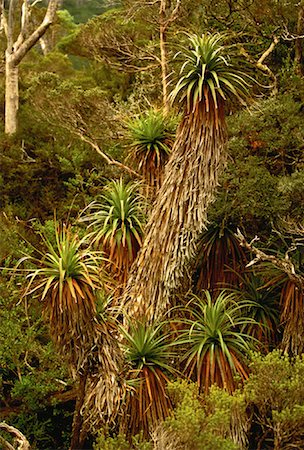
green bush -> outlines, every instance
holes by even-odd
[[[304,373],[304,360],[303,356],[292,358],[285,354],[276,350],[265,356],[258,354],[253,356],[251,367],[251,374],[244,387],[244,391],[246,402],[252,410],[252,434],[251,439],[255,443],[265,444],[268,443],[266,448],[273,448],[282,450],[292,448],[304,448],[304,387],[303,383]],[[253,433],[258,430],[260,430],[260,433]]]
[[[153,450],[152,443],[148,442],[144,439],[142,434],[139,434],[132,437],[132,442],[130,443],[127,439],[125,435],[121,434],[110,436],[106,430],[100,431],[95,443],[93,445],[93,450]]]
[[[233,397],[221,390],[211,391],[210,396],[205,399],[202,397],[198,396],[197,386],[193,383],[188,383],[184,381],[180,381],[171,384],[169,388],[175,407],[172,417],[167,418],[163,426],[163,434],[168,433],[169,440],[175,443],[176,447],[172,447],[173,449],[192,450],[237,450],[239,447],[233,441],[230,435],[230,415]]]

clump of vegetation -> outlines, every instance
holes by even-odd
[[[247,379],[249,374],[246,358],[253,347],[255,340],[251,334],[245,331],[245,327],[256,322],[246,313],[246,308],[254,305],[248,301],[244,302],[235,300],[234,295],[222,291],[213,299],[207,290],[202,298],[196,297],[188,303],[185,309],[189,318],[183,319],[188,329],[181,334],[180,343],[189,347],[184,356],[186,373],[197,380],[199,391],[208,391],[210,386],[215,384],[232,392],[236,389],[236,374],[243,380]]]
[[[175,124],[173,118],[167,116],[161,111],[150,110],[146,114],[134,119],[127,124],[129,133],[131,151],[129,157],[136,162],[139,173],[141,173],[146,183],[152,188],[159,189],[162,183],[164,167],[169,157],[174,140]]]
[[[126,183],[121,179],[119,180],[110,182],[104,189],[99,202],[95,201],[89,204],[81,218],[81,222],[88,222],[88,230],[93,230],[89,233],[91,242],[98,248],[103,251],[110,264],[110,270],[114,277],[121,282],[125,282],[127,278],[129,270],[141,246],[144,235],[145,216],[144,212],[145,208],[145,202],[142,196],[138,193],[139,185],[136,183]]]
[[[304,447],[303,353],[304,349],[303,100],[303,51],[302,46],[304,2],[253,1],[235,8],[223,0],[212,6],[207,2],[170,2],[110,5],[99,0],[65,0],[62,9],[49,29],[22,60],[12,58],[19,70],[19,101],[17,133],[0,132],[0,417],[26,435],[34,450],[89,448],[115,450],[283,449]],[[8,28],[15,22],[14,46],[2,36],[0,48],[16,52],[26,30],[33,31],[42,20],[48,0],[42,8],[21,1],[9,17],[9,2],[4,2]],[[7,104],[5,81],[14,81],[6,63],[0,87],[1,104]],[[17,446],[1,430],[0,445]],[[0,108],[3,124],[8,115]]]

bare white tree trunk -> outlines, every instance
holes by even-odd
[[[19,103],[18,75],[18,65],[16,66],[12,61],[10,56],[6,56],[5,75],[5,133],[10,134],[14,134],[17,130],[17,114]]]
[[[302,0],[299,5],[297,24],[297,37],[295,43],[295,59],[296,71],[298,75],[303,76],[304,72],[303,65],[303,45],[302,40],[303,42],[304,20],[304,1]]]
[[[31,6],[29,0],[23,0],[22,2],[20,22],[21,24],[19,35],[15,38],[16,29],[15,26],[15,19],[17,4],[16,0],[9,0],[8,5],[8,11],[5,5],[4,0],[0,0],[1,30],[4,30],[7,41],[7,46],[5,56],[5,71],[6,69],[5,80],[6,84],[5,91],[5,132],[8,134],[14,134],[17,129],[17,114],[19,103],[18,80],[18,67],[23,58],[44,34],[53,22],[60,0],[49,0],[47,10],[41,24],[30,34],[29,27],[31,11]]]

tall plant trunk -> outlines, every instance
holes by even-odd
[[[5,86],[5,133],[10,135],[14,134],[17,130],[17,115],[19,103],[19,97],[18,74],[18,65],[15,65],[10,54],[6,53]]]
[[[166,26],[162,23],[162,19],[161,18],[160,29],[160,44],[161,66],[162,87],[163,95],[163,106],[164,112],[166,115],[169,111],[168,88],[168,58],[166,44]]]
[[[304,291],[300,288],[292,281],[288,280],[284,285],[281,294],[281,321],[284,325],[284,329],[281,347],[286,354],[299,355],[303,354],[304,350]]]
[[[303,39],[299,36],[303,36],[304,30],[304,1],[301,1],[300,5],[299,6],[297,24],[297,36],[295,43],[295,62],[296,70],[297,74],[301,76],[304,74],[303,61],[303,42],[302,44]]]
[[[15,27],[16,22],[16,6],[18,2],[12,0],[8,2],[1,1],[1,23],[5,32],[7,44],[5,56],[6,61],[5,88],[5,133],[10,135],[15,133],[17,129],[17,114],[19,101],[18,84],[18,66],[26,55],[36,44],[53,22],[60,0],[49,0],[45,15],[41,23],[30,34],[29,29],[31,8],[29,0],[22,0],[21,15],[19,23],[21,27]]]
[[[147,232],[145,240],[133,267],[124,297],[124,302],[129,313],[138,316],[145,315],[148,319],[153,320],[161,317],[169,306],[171,297],[180,285],[188,264],[196,253],[198,239],[202,230],[207,226],[207,210],[214,198],[217,185],[225,160],[226,127],[224,118],[223,105],[214,111],[206,111],[205,103],[199,102],[190,114],[186,114],[178,130],[171,156],[165,168],[164,182],[159,192],[150,218],[146,227]]]
[[[85,439],[85,434],[82,429],[83,425],[83,418],[81,412],[84,402],[86,390],[86,384],[88,373],[88,369],[85,369],[84,373],[79,376],[78,392],[73,419],[72,436],[69,450],[76,450],[82,449]]]
[[[160,3],[159,15],[160,37],[160,49],[161,71],[162,86],[163,96],[163,108],[166,115],[169,111],[168,88],[168,58],[166,44],[167,36],[166,32],[168,23],[166,16],[166,12],[167,4],[166,0],[161,0]]]

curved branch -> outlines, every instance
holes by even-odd
[[[84,142],[90,145],[109,165],[114,165],[134,176],[138,178],[142,178],[141,175],[129,167],[120,162],[116,160],[115,160],[103,152],[97,144],[89,138],[85,136],[81,133],[79,132],[75,132],[76,135]]]
[[[16,441],[18,445],[18,450],[30,450],[30,445],[27,439],[26,438],[19,430],[14,427],[9,425],[4,422],[0,422],[0,430],[2,430],[12,435]],[[4,448],[6,450],[14,450],[14,447],[6,441],[4,440],[5,441],[6,449]],[[1,439],[2,443],[3,445],[3,438],[1,438]]]
[[[49,0],[49,2],[47,10],[43,20],[33,33],[26,39],[22,38],[17,40],[19,41],[15,43],[19,45],[14,50],[12,59],[15,65],[18,65],[27,53],[39,40],[44,34],[52,23],[53,23],[57,9],[59,5],[59,0]],[[28,14],[28,11],[24,11],[24,13]],[[27,18],[24,18],[25,23]]]
[[[296,272],[295,267],[291,260],[288,258],[279,258],[273,255],[269,255],[264,252],[253,245],[253,243],[259,240],[257,236],[249,243],[239,229],[235,235],[239,242],[242,247],[246,249],[255,254],[255,258],[248,263],[246,267],[249,267],[257,263],[262,262],[269,262],[275,267],[285,273],[289,278],[292,281],[301,289],[304,289],[304,276]]]
[[[0,435],[0,448],[3,450],[15,450],[13,446],[2,437]]]
[[[260,58],[256,61],[252,58],[244,48],[245,47],[241,47],[240,51],[243,56],[252,64],[256,66],[257,68],[265,73],[267,73],[273,81],[273,93],[277,93],[277,78],[275,74],[274,74],[267,64],[264,63],[265,59],[273,52],[276,46],[279,42],[279,38],[276,36],[274,36],[273,40],[269,47],[264,51]]]

